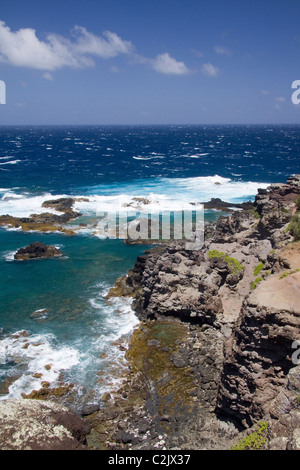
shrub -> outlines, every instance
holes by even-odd
[[[291,219],[290,224],[290,230],[296,242],[300,240],[300,219],[299,215],[295,214]]]
[[[235,445],[230,450],[263,450],[266,448],[268,423],[263,421],[258,424],[258,429],[241,440]]]
[[[260,214],[254,209],[248,209],[248,213],[253,217],[256,219],[260,219]]]
[[[227,256],[224,252],[220,252],[217,250],[211,250],[208,252],[208,256],[210,259],[215,258],[219,258],[225,261],[228,265],[229,269],[231,273],[236,274],[242,271],[244,268],[235,258]]]
[[[254,272],[254,276],[256,277],[264,267],[264,263],[262,262],[260,262],[255,268],[253,274]]]
[[[258,284],[262,281],[262,277],[257,277],[253,282],[252,280],[251,286],[251,290],[254,290]]]
[[[295,204],[296,204],[298,210],[300,210],[300,194],[295,200]]]

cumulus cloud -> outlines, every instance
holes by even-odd
[[[104,37],[100,37],[94,34],[87,31],[86,28],[80,26],[76,26],[73,30],[73,34],[77,36],[77,41],[75,46],[77,53],[84,54],[92,54],[98,56],[102,58],[109,58],[114,57],[120,54],[126,54],[130,53],[133,47],[130,41],[125,41],[120,38],[117,34],[106,30],[103,34]]]
[[[218,67],[215,66],[210,63],[204,63],[202,67],[202,72],[206,75],[211,77],[215,77],[219,74],[219,70]]]
[[[162,54],[157,55],[154,59],[145,57],[139,54],[133,54],[132,58],[135,63],[147,65],[157,72],[162,74],[169,75],[183,75],[188,74],[192,71],[183,63],[185,62],[178,61],[174,58],[167,52]]]
[[[53,76],[49,73],[63,67],[80,68],[95,66],[94,58],[98,57],[105,59],[113,58],[119,55],[127,55],[135,62],[148,65],[156,72],[169,75],[183,75],[191,72],[183,62],[178,61],[167,53],[157,55],[154,59],[144,57],[135,53],[133,44],[129,41],[124,40],[114,32],[104,31],[101,36],[91,33],[83,26],[75,26],[68,37],[53,33],[47,35],[44,40],[38,38],[35,30],[31,28],[21,28],[17,31],[13,31],[0,19],[0,61],[8,63],[14,66],[31,68],[44,71],[43,77],[48,80],[52,80]]]
[[[156,56],[156,58],[151,60],[150,63],[153,69],[163,74],[172,75],[182,75],[187,74],[190,72],[187,66],[182,62],[178,61],[169,55],[169,53],[165,53]]]
[[[103,33],[103,37],[90,33],[84,27],[76,26],[72,32],[72,40],[56,34],[48,34],[45,41],[40,40],[37,36],[35,30],[31,28],[22,28],[14,32],[2,21],[0,21],[0,60],[15,66],[26,67],[47,71],[53,71],[65,66],[76,68],[82,68],[93,66],[94,62],[91,56],[97,56],[103,58],[107,58],[114,57],[120,54],[128,54],[132,47],[131,42],[122,40],[117,34],[107,31]]]

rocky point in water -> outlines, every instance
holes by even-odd
[[[36,241],[25,247],[18,250],[14,255],[14,259],[19,260],[28,260],[45,258],[49,258],[58,257],[62,256],[62,252],[54,246],[49,245]]]
[[[67,235],[74,235],[75,231],[68,227],[67,224],[70,220],[73,220],[80,216],[81,214],[73,210],[74,203],[78,200],[87,200],[84,198],[61,198],[50,200],[43,202],[42,206],[62,213],[61,214],[57,214],[49,212],[44,212],[37,214],[32,214],[28,217],[16,217],[8,214],[0,216],[0,226],[20,228],[24,231],[53,232],[61,232]]]

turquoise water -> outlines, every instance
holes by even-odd
[[[78,393],[82,387],[87,388],[87,395],[92,390],[99,390],[100,396],[113,382],[109,372],[112,361],[123,361],[123,354],[113,342],[125,335],[125,339],[137,322],[130,308],[130,303],[125,300],[113,299],[109,302],[105,297],[109,289],[120,275],[126,274],[145,247],[139,246],[127,246],[125,250],[122,240],[108,240],[104,242],[96,238],[85,236],[74,237],[55,234],[28,234],[1,230],[1,239],[5,244],[6,250],[1,253],[0,264],[1,272],[6,274],[0,278],[1,291],[0,295],[1,309],[0,322],[2,329],[2,372],[0,367],[2,381],[21,372],[21,378],[11,386],[10,393],[13,397],[23,392],[28,393],[33,389],[38,389],[43,379],[55,384],[63,371],[65,381],[78,384]],[[63,252],[63,257],[54,259],[23,261],[12,261],[12,255],[16,248],[38,240],[56,246]],[[105,370],[108,375],[106,382],[98,386],[96,373]],[[16,341],[14,334],[26,330],[26,335]],[[39,382],[32,378],[33,373],[43,373]],[[45,369],[46,364],[52,364],[52,370],[49,374]],[[28,343],[35,346],[24,348]],[[99,357],[105,353],[104,359]]]
[[[0,228],[0,398],[28,393],[41,387],[43,380],[55,386],[62,380],[67,383],[74,383],[78,405],[84,401],[98,401],[104,392],[117,384],[125,363],[124,352],[119,343],[126,340],[138,322],[130,306],[130,299],[106,299],[106,295],[118,277],[126,273],[133,265],[138,255],[149,246],[126,245],[123,240],[101,239],[95,233],[93,225],[101,212],[136,210],[135,196],[148,199],[139,209],[156,211],[181,210],[214,197],[233,202],[240,202],[253,199],[259,187],[264,187],[273,182],[284,182],[292,173],[299,173],[300,149],[300,126],[190,126],[128,127],[0,127],[0,213],[24,217],[45,211],[42,205],[43,201],[64,196],[85,197],[88,201],[77,201],[74,208],[84,215],[69,225],[79,230],[76,235],[28,233]],[[19,248],[36,241],[60,247],[64,257],[56,259],[25,261],[15,261],[13,255]],[[205,220],[215,220],[221,213],[210,211],[205,213]],[[87,227],[78,226],[79,222],[87,222]]]

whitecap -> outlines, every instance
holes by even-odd
[[[57,196],[53,196],[49,193],[45,193],[42,195],[33,196],[26,192],[22,193],[17,193],[13,191],[9,191],[4,194],[0,200],[0,214],[8,214],[12,216],[19,217],[28,217],[32,214],[39,214],[45,212],[49,212],[57,215],[61,215],[61,212],[56,211],[51,208],[42,207],[42,203],[48,200],[57,199],[61,197],[66,197],[65,195]]]
[[[12,160],[14,161],[1,162],[0,165],[1,165],[16,164],[22,161],[20,160]]]

